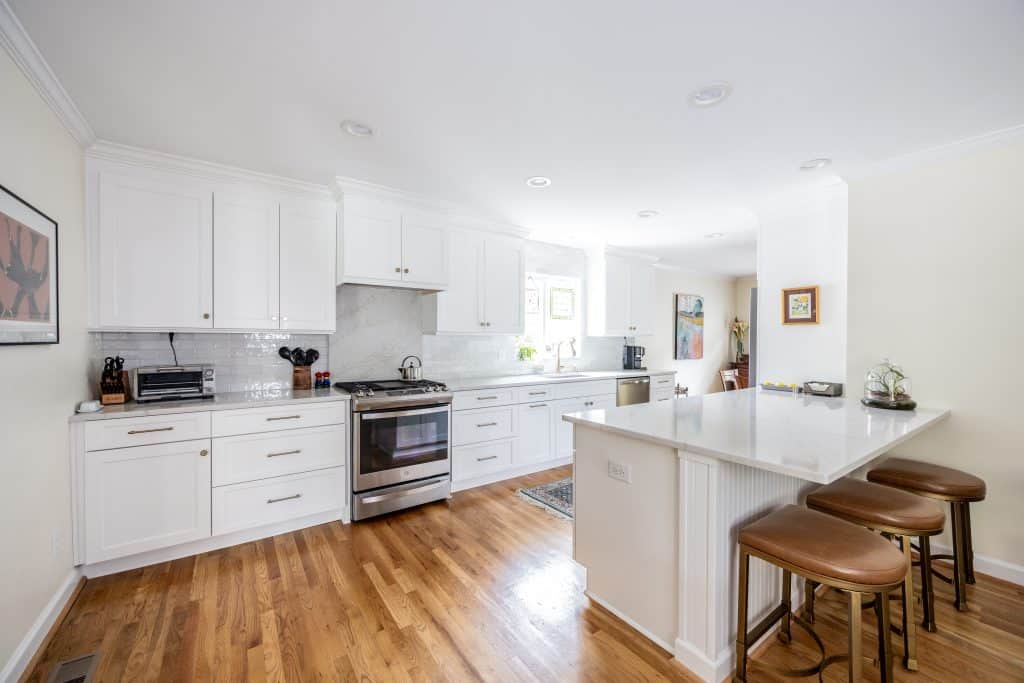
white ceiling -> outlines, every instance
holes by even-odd
[[[578,244],[597,241],[641,250],[686,267],[730,274],[753,273],[756,200],[895,156],[1024,123],[1024,3],[1017,0],[907,0],[764,2],[603,2],[572,0],[354,2],[333,0],[263,3],[240,0],[143,2],[139,0],[9,0],[14,10],[96,132],[105,139],[325,184],[339,174],[465,204],[491,217],[530,228],[540,237]],[[686,102],[691,90],[718,79],[733,83],[733,96],[717,107],[697,110]],[[345,118],[367,122],[378,132],[371,140],[351,138],[338,129]],[[830,170],[799,173],[800,161],[822,156],[836,159]],[[532,191],[523,182],[530,175],[551,176],[552,187]],[[661,211],[656,219],[636,219],[641,208]],[[727,233],[716,241],[702,236],[715,230]]]

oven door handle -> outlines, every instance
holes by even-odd
[[[389,493],[381,494],[359,499],[362,504],[368,504],[392,500],[441,488],[446,482],[442,480],[437,481],[425,486],[411,488]]]
[[[445,405],[419,409],[395,411],[369,412],[358,413],[360,420],[364,421],[386,419],[395,417],[410,416],[444,413],[450,412],[450,405]]]

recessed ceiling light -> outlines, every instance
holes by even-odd
[[[342,130],[351,135],[357,137],[370,137],[375,133],[371,126],[352,120],[346,120],[341,123]]]
[[[527,186],[533,188],[545,188],[551,186],[551,179],[543,176],[534,176],[526,179]]]
[[[732,91],[732,87],[729,83],[722,81],[718,81],[702,86],[690,94],[690,101],[693,106],[700,107],[710,107],[718,104],[728,97]]]
[[[656,217],[661,214],[657,211],[648,209],[649,210],[642,210],[637,213],[637,217],[643,219],[651,218]]]
[[[825,167],[831,163],[831,159],[827,158],[818,158],[805,161],[800,165],[800,169],[804,171],[816,170]]]
[[[718,232],[712,232],[714,233],[710,233],[703,235],[707,239],[715,239],[719,238],[724,237],[724,233]]]

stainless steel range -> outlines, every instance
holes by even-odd
[[[336,382],[336,387],[351,394],[352,417],[351,458],[352,485],[351,506],[353,521],[449,497],[451,488],[451,394],[443,383],[426,380],[383,380],[358,382]]]

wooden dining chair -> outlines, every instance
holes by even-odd
[[[740,389],[738,369],[730,369],[728,370],[720,370],[720,374],[723,385],[725,391],[731,391]]]

